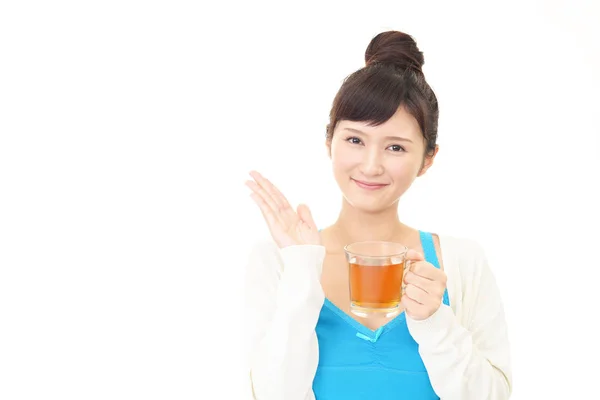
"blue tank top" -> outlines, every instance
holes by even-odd
[[[408,331],[404,311],[375,331],[366,327],[348,315],[326,298],[316,328],[319,347],[319,363],[313,383],[313,390],[317,400],[428,400],[439,399],[432,388],[429,377],[418,351],[418,346]],[[440,268],[431,233],[419,232],[425,259],[436,267]],[[447,289],[443,297],[443,303],[449,305]]]

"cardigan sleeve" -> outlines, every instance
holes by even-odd
[[[245,326],[248,330],[247,344],[251,389],[255,400],[314,400],[312,386],[318,363],[318,344],[315,329],[324,299],[324,295],[320,282],[325,250],[323,246],[309,245],[289,246],[280,250],[274,243],[264,243],[256,246],[251,253],[247,266],[245,288]]]
[[[407,318],[409,331],[419,346],[419,351],[428,372],[434,390],[442,400],[508,400],[512,390],[510,347],[502,301],[495,279],[483,250],[479,245],[471,241],[464,241],[455,258],[451,258],[449,262],[457,262],[463,288],[462,295],[462,319],[457,318],[450,307],[443,304],[430,318],[418,321]]]

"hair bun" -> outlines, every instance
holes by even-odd
[[[422,67],[424,63],[424,58],[423,53],[419,50],[415,41],[411,36],[405,33],[397,31],[387,31],[378,34],[371,40],[365,52],[365,58],[366,66],[377,64],[393,65],[397,68],[405,70],[412,70],[416,72],[422,73]]]

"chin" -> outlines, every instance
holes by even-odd
[[[346,187],[343,193],[346,202],[354,208],[363,212],[373,214],[388,210],[391,208],[396,207],[402,193],[393,193],[395,188],[394,187],[384,188],[383,191],[376,191],[370,192],[355,188],[351,185],[350,187]]]
[[[385,203],[381,201],[383,199],[371,198],[367,198],[363,197],[358,199],[359,196],[345,196],[346,202],[354,208],[363,212],[375,214],[390,208],[392,205]]]

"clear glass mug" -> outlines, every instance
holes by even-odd
[[[400,307],[400,301],[405,289],[404,280],[405,273],[410,267],[410,261],[406,259],[408,248],[400,243],[380,241],[366,241],[353,243],[344,247],[346,258],[349,264],[350,311],[356,315],[366,317],[377,315],[388,317],[398,314]]]

